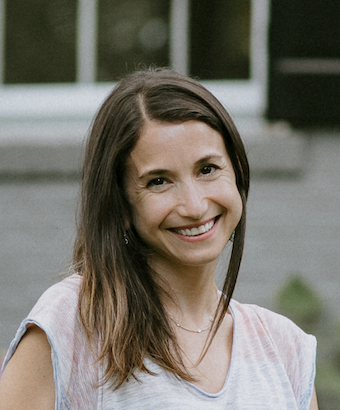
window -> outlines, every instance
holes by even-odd
[[[151,0],[123,0],[119,1],[105,0],[99,0],[98,19],[98,42],[97,81],[115,80],[126,73],[134,70],[139,65],[148,66],[152,64],[159,66],[169,66],[169,24],[170,0],[155,1]]]
[[[87,106],[87,116],[90,109],[91,92],[97,92],[96,97],[91,99],[98,101],[101,84],[112,82],[137,68],[154,64],[158,66],[171,66],[180,72],[200,78],[212,91],[217,90],[218,95],[234,112],[262,110],[265,92],[266,70],[266,39],[268,6],[269,0],[92,0],[33,0],[0,0],[0,85],[2,89],[0,101],[11,101],[12,86],[25,85],[26,98],[30,93],[43,90],[44,98],[49,94],[48,86],[59,87],[66,99],[69,90],[74,105],[79,87],[84,85],[89,100],[78,102]],[[11,110],[11,115],[19,115],[20,102],[16,95],[16,107]],[[0,117],[5,118],[3,112],[9,112],[8,103],[0,105]],[[25,111],[39,112],[26,104]],[[50,103],[38,102],[42,108]]]
[[[250,75],[250,0],[228,0],[224,1],[216,0],[210,0],[208,1],[192,1],[191,7],[190,34],[190,74],[203,79],[248,79]]]
[[[5,0],[4,71],[4,83],[10,84],[27,83],[56,83],[75,82],[79,77],[79,71],[86,71],[79,65],[86,65],[87,61],[80,56],[77,62],[77,55],[93,53],[88,58],[94,66],[94,72],[88,76],[88,81],[112,81],[139,66],[148,66],[152,64],[159,66],[167,66],[172,64],[176,50],[172,50],[173,58],[170,54],[170,44],[175,48],[185,48],[186,59],[191,63],[185,68],[186,73],[205,79],[249,79],[250,0],[212,0],[208,2],[193,0],[157,0],[52,0],[36,0],[32,2],[25,0]],[[185,14],[184,29],[180,26],[181,36],[176,42],[171,41],[171,28],[179,24],[170,19],[180,19],[177,12]],[[91,43],[95,43],[91,51]]]
[[[76,77],[76,32],[75,28],[76,16],[76,0],[36,0],[32,1],[22,0],[7,0],[6,5],[6,11],[4,51],[4,82],[12,84],[29,83],[75,82]]]

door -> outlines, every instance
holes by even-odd
[[[286,120],[297,126],[340,124],[340,1],[328,0],[272,0],[271,9],[271,18],[269,34],[269,59],[270,57],[267,117],[272,120]]]

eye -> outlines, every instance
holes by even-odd
[[[158,186],[163,186],[168,183],[166,179],[161,177],[157,177],[159,178],[155,178],[148,182],[147,186],[149,187]]]
[[[200,173],[204,175],[209,175],[215,172],[218,168],[217,166],[213,165],[208,165],[204,166],[201,170]]]

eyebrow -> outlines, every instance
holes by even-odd
[[[210,155],[208,155],[202,158],[196,162],[196,165],[202,165],[213,160],[220,160],[224,157],[222,155],[212,154]]]
[[[154,170],[148,171],[143,174],[139,177],[139,179],[143,179],[147,177],[152,176],[168,173],[169,171],[166,169],[156,169]]]
[[[165,174],[171,172],[167,169],[152,169],[154,170],[147,171],[140,176],[139,178],[140,180],[148,177],[153,176]],[[195,165],[201,165],[205,164],[210,161],[215,160],[219,160],[223,158],[223,156],[221,155],[216,154],[212,154],[204,157],[195,162]]]

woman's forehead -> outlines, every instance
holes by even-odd
[[[168,123],[150,122],[145,126],[141,135],[131,153],[128,161],[131,165],[132,163],[143,173],[156,167],[160,169],[169,167],[178,162],[196,162],[209,157],[228,157],[223,138],[218,132],[203,122],[195,121],[188,121],[183,123]]]

